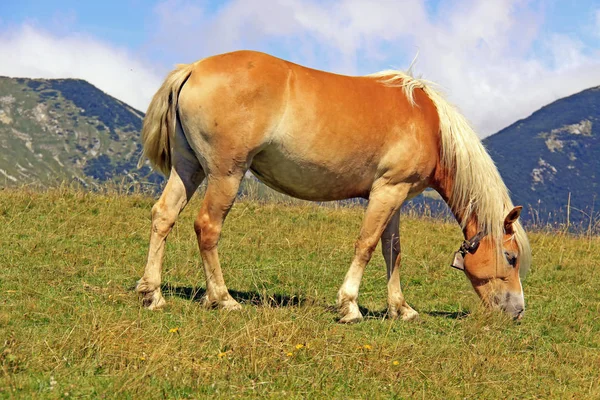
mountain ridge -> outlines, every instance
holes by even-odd
[[[0,177],[4,178],[6,184],[38,183],[47,186],[63,180],[75,180],[86,186],[95,186],[111,179],[146,179],[154,183],[162,180],[147,167],[137,170],[137,161],[141,153],[139,139],[144,113],[105,93],[88,82],[80,79],[39,79],[0,77],[0,150]]]
[[[534,219],[544,216],[554,220],[566,219],[566,208],[568,203],[575,211],[571,216],[576,220],[588,218],[593,211],[595,200],[600,192],[600,86],[596,86],[557,100],[539,109],[526,118],[521,119],[483,140],[484,144],[497,166],[503,179],[510,190],[514,203],[526,205],[527,211],[523,218]]]

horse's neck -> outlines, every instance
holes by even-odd
[[[465,238],[469,238],[475,235],[478,231],[478,222],[477,215],[470,213],[469,215],[465,215],[464,209],[460,205],[452,204],[452,193],[454,182],[453,174],[449,173],[446,169],[439,166],[438,163],[431,185],[442,197],[451,210],[457,221],[462,228]]]

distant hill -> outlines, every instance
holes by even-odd
[[[583,212],[590,214],[595,204],[595,210],[600,210],[600,157],[600,86],[588,89],[568,97],[560,99],[540,109],[527,118],[518,121],[484,140],[485,145],[495,162],[511,193],[514,203],[526,206],[527,213],[522,217],[529,220],[560,221],[565,219],[569,192],[571,196],[571,220],[580,222],[590,220]]]
[[[149,182],[161,182],[162,178],[147,167],[137,170],[136,166],[141,150],[139,139],[144,114],[103,92],[85,81],[76,79],[32,79],[0,77],[0,186],[32,183],[46,186],[65,181],[75,180],[86,186],[93,186],[113,179]]]

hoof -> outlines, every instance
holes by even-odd
[[[409,310],[406,310],[402,313],[401,317],[403,321],[417,321],[419,318],[419,314],[414,309],[410,308]]]
[[[419,316],[418,312],[412,309],[409,305],[404,305],[399,308],[390,306],[388,309],[388,314],[389,318],[394,319],[401,319],[404,321],[413,321],[418,320]]]
[[[202,306],[209,309],[213,309],[217,308],[229,311],[238,311],[242,309],[242,306],[234,299],[230,296],[224,300],[211,300],[208,296],[204,296],[201,302]]]
[[[142,305],[149,310],[156,310],[162,308],[166,303],[162,295],[158,289],[153,292],[140,293],[142,297]]]
[[[340,318],[339,323],[344,324],[355,324],[361,322],[363,319],[362,313],[361,315],[360,311],[358,314],[347,314]]]
[[[166,303],[162,295],[160,288],[154,289],[149,289],[145,283],[140,280],[137,285],[135,290],[139,293],[142,299],[142,306],[150,310],[155,310],[163,307]]]
[[[231,299],[220,303],[218,308],[229,311],[238,311],[242,310],[242,306],[235,300],[232,297]]]
[[[337,303],[338,311],[340,316],[339,323],[346,324],[352,324],[360,322],[364,319],[359,309],[358,305],[356,301],[356,296],[350,296],[340,289],[338,293],[338,298]]]

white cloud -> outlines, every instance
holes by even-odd
[[[55,35],[25,23],[16,29],[6,30],[0,33],[0,52],[3,56],[0,66],[0,75],[16,77],[47,78],[78,78],[86,80],[100,89],[138,109],[145,111],[152,96],[160,84],[161,78],[153,69],[126,51],[86,36],[75,34]]]
[[[420,56],[415,70],[426,78],[440,83],[452,101],[459,106],[483,136],[493,133],[555,100],[592,86],[600,85],[600,53],[589,49],[575,38],[555,34],[545,38],[543,28],[543,9],[536,9],[535,3],[517,0],[480,1],[476,0],[442,1],[433,17],[423,1],[411,0],[400,2],[389,0],[372,1],[348,0],[325,2],[293,0],[232,0],[215,13],[207,12],[207,2],[165,1],[155,9],[158,20],[157,38],[187,61],[240,48],[252,48],[283,53],[294,61],[343,73],[370,72],[408,62],[418,49]],[[372,65],[373,69],[365,71],[365,65]]]
[[[166,0],[155,6],[154,15],[147,23],[155,33],[142,48],[165,65],[157,65],[160,74],[134,54],[91,37],[70,33],[54,34],[26,24],[15,30],[0,32],[0,54],[6,55],[0,64],[0,74],[12,76],[45,77],[74,77],[86,79],[101,89],[143,111],[161,82],[163,69],[177,63],[188,62],[214,54],[245,48],[266,51],[309,66],[347,74],[369,73],[392,67],[405,68],[418,50],[420,56],[414,72],[437,82],[473,123],[482,137],[491,134],[557,99],[600,84],[600,52],[598,47],[592,48],[573,35],[547,34],[549,29],[544,24],[544,9],[535,2],[520,0],[442,0],[433,13],[426,6],[433,4],[420,0],[381,0],[377,1],[347,0],[321,2],[314,0],[231,0],[214,10],[215,3],[210,1]],[[600,36],[600,9],[592,16]]]

